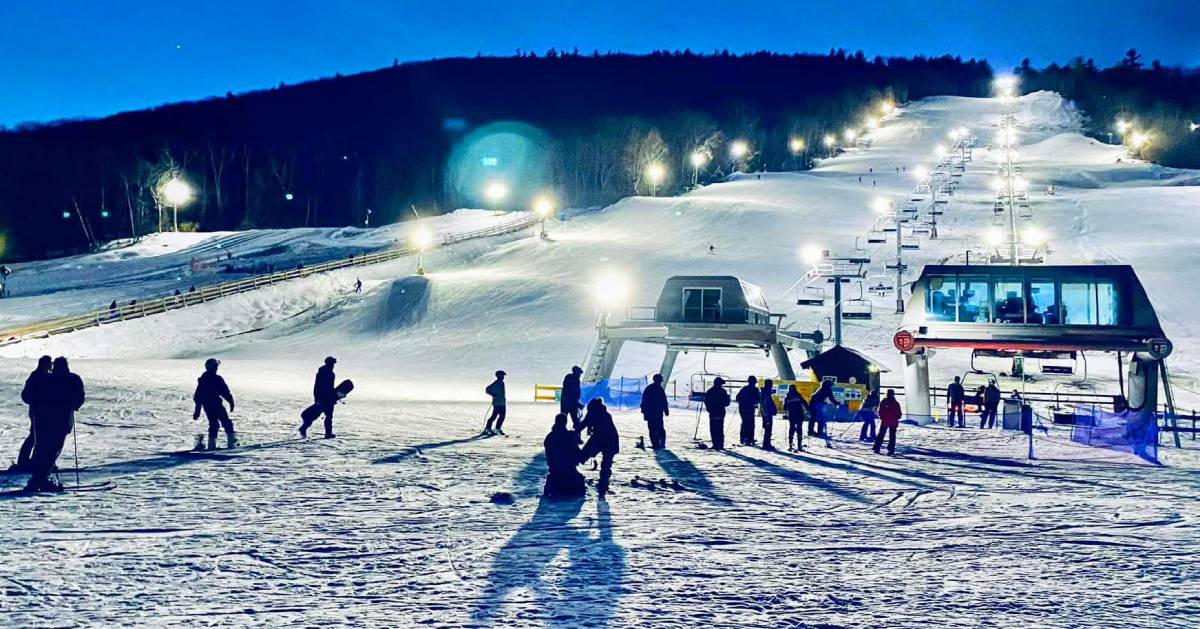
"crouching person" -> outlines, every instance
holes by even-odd
[[[582,474],[578,471],[577,466],[581,461],[578,435],[567,427],[568,414],[560,413],[555,416],[553,428],[544,440],[544,448],[548,472],[543,494],[546,498],[571,498],[585,495],[585,480]]]

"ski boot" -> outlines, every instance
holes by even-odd
[[[324,435],[324,439],[332,439],[336,438],[336,434],[335,434],[331,432],[326,432]]]
[[[197,434],[193,451],[197,451],[197,452],[205,450],[205,436],[202,434]]]
[[[239,441],[235,433],[228,433],[227,436],[227,449],[233,449],[239,447]]]
[[[299,432],[300,436],[303,440],[307,438],[307,425],[302,424],[299,428]]]
[[[215,436],[209,436],[207,440],[207,450],[211,451],[217,449],[216,440]]]

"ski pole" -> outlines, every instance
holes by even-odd
[[[73,426],[72,432],[74,451],[74,463],[77,489],[81,488],[80,487],[79,462],[78,456],[77,433]]]

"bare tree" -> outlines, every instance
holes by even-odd
[[[668,152],[667,146],[660,133],[656,129],[644,133],[636,131],[631,133],[626,144],[624,164],[625,172],[632,185],[634,194],[640,194],[645,174],[648,166],[655,163],[663,164]]]
[[[223,225],[224,213],[223,175],[227,165],[234,159],[234,151],[223,145],[217,150],[210,139],[207,143],[208,167],[212,178],[215,197],[217,225]]]

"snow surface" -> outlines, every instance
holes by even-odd
[[[570,365],[582,363],[597,315],[590,290],[600,273],[619,272],[631,282],[630,305],[653,305],[664,278],[676,274],[733,274],[763,287],[769,302],[799,330],[824,329],[826,312],[799,309],[788,291],[803,270],[795,252],[809,243],[845,252],[873,221],[869,202],[879,193],[901,201],[913,184],[910,172],[961,124],[989,143],[1001,112],[997,100],[942,97],[914,103],[871,134],[871,143],[804,173],[750,174],[676,198],[633,198],[550,225],[548,241],[516,234],[427,253],[425,278],[412,277],[413,259],[315,276],[161,315],[0,348],[0,450],[13,453],[28,424],[16,395],[34,356],[69,355],[93,396],[78,419],[82,480],[115,480],[113,491],[0,500],[0,625],[451,626],[1194,626],[1199,468],[1194,449],[1163,449],[1164,467],[1069,443],[1059,434],[1038,438],[1038,461],[1025,461],[1025,439],[1004,433],[903,427],[899,458],[875,457],[844,432],[833,450],[812,443],[802,456],[741,448],[722,454],[691,448],[695,411],[677,408],[668,423],[670,451],[654,455],[632,447],[644,424],[633,413],[617,413],[623,439],[610,502],[552,506],[536,499],[545,473],[539,448],[554,407],[517,403],[510,411],[510,437],[482,440],[483,387],[497,367],[510,372],[509,399],[529,400],[534,383],[557,384]],[[1185,273],[1200,264],[1195,246],[1199,174],[1119,159],[1122,150],[1079,136],[1079,113],[1055,94],[1041,92],[1017,99],[1021,157],[1038,221],[1054,236],[1050,262],[1124,261],[1134,265],[1177,348],[1170,362],[1186,407],[1199,374],[1195,311],[1200,285]],[[376,229],[254,231],[185,242],[147,239],[133,248],[25,265],[39,279],[0,304],[0,323],[35,319],[172,289],[197,251],[286,264],[387,247],[405,235],[400,226]],[[239,402],[235,420],[251,448],[203,457],[164,454],[191,446],[190,393],[204,356],[217,355]],[[940,224],[941,237],[908,258],[914,268],[977,248],[989,224],[994,155],[980,148]],[[317,365],[326,354],[339,356],[338,375],[355,379],[358,388],[338,413],[338,440],[309,442],[290,439]],[[875,298],[875,320],[846,323],[847,342],[893,367],[884,382],[899,382],[892,297]],[[676,364],[678,393],[701,370],[770,376],[771,362],[763,356],[691,353]],[[661,348],[628,345],[616,373],[639,377],[657,369]],[[947,351],[931,360],[936,382],[966,370],[967,353]],[[504,217],[462,212],[431,221],[462,232]],[[627,487],[632,476],[680,479],[689,489],[680,493]],[[1090,371],[1097,390],[1115,389],[1113,360],[1096,357]],[[514,506],[494,506],[487,497],[503,490],[516,495]],[[1042,377],[1027,387],[1048,391],[1063,381]],[[882,245],[875,260],[879,270],[892,248]]]

